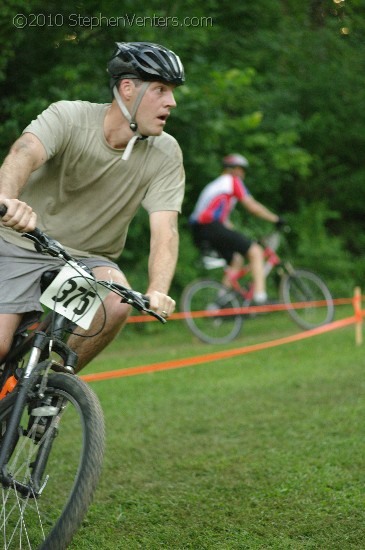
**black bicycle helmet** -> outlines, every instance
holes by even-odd
[[[143,42],[116,42],[117,47],[112,57],[108,63],[107,70],[111,78],[111,88],[123,77],[131,77],[138,78],[144,81],[160,81],[171,84],[181,85],[185,82],[184,68],[178,56],[170,50],[162,46],[153,43]]]

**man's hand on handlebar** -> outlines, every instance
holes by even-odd
[[[174,300],[169,296],[160,292],[154,290],[152,291],[149,290],[146,294],[148,296],[150,303],[150,308],[160,315],[164,318],[168,317],[174,312],[176,304]]]
[[[11,199],[0,196],[0,205],[4,205],[6,208],[0,210],[0,216],[2,216],[1,223],[6,226],[20,232],[27,232],[35,230],[36,222],[37,218],[36,214],[29,205],[17,199]]]
[[[287,226],[287,223],[285,219],[281,217],[280,216],[276,222],[276,225],[277,229],[282,229],[286,224]]]
[[[289,233],[291,230],[291,229],[287,222],[284,218],[280,217],[279,217],[276,223],[275,223],[277,230],[281,231],[285,233]]]

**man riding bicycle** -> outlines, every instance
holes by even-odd
[[[265,278],[263,249],[259,244],[241,233],[234,230],[233,226],[229,219],[229,215],[238,201],[250,213],[258,217],[276,224],[282,224],[281,218],[269,210],[251,195],[244,183],[245,172],[249,164],[246,158],[238,154],[231,154],[223,158],[223,173],[202,190],[190,219],[194,241],[198,248],[203,249],[207,246],[216,250],[226,260],[230,267],[231,273],[236,273],[242,268],[243,258],[247,257],[251,267],[254,286],[254,300],[257,305],[267,302],[266,283]],[[226,274],[221,282],[227,287],[231,287],[230,279]]]
[[[13,145],[0,170],[0,203],[8,207],[0,229],[0,360],[9,350],[14,333],[23,319],[43,310],[39,304],[40,290],[39,280],[43,272],[60,266],[57,258],[46,257],[34,251],[33,245],[22,238],[20,232],[31,231],[36,225],[65,246],[73,256],[82,259],[98,279],[111,279],[128,287],[127,279],[115,262],[123,250],[129,225],[140,204],[148,211],[150,224],[150,248],[148,268],[149,281],[146,293],[149,297],[151,309],[166,317],[174,311],[175,301],[167,294],[175,270],[178,252],[178,235],[177,220],[184,194],[184,173],[181,149],[175,139],[163,131],[172,109],[176,107],[174,88],[184,83],[184,69],[177,55],[163,46],[141,42],[127,43],[119,42],[107,66],[113,98],[109,104],[95,104],[83,101],[60,101],[51,105],[26,127],[22,135]],[[103,331],[99,331],[102,322],[97,314],[86,335],[100,333],[91,339],[72,335],[68,344],[79,356],[79,368],[83,367],[109,343],[126,323],[130,308],[112,293],[105,299],[106,319]]]

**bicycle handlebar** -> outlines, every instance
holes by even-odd
[[[121,302],[129,304],[137,310],[142,311],[154,317],[163,324],[167,322],[165,318],[149,308],[149,298],[139,292],[128,288],[118,283],[106,281],[99,281],[97,282],[121,297]],[[36,227],[33,231],[22,233],[22,236],[33,241],[34,246],[37,251],[43,254],[47,254],[51,256],[61,258],[67,262],[73,261],[81,267],[85,268],[84,264],[70,255],[62,246],[59,242],[53,239]],[[0,217],[3,217],[7,211],[6,205],[0,205]]]
[[[149,298],[141,293],[132,289],[126,287],[118,283],[103,280],[99,280],[98,283],[108,289],[117,294],[122,298],[121,302],[129,304],[137,310],[142,311],[154,317],[162,323],[166,323],[168,321],[166,319],[154,311],[149,308]]]
[[[59,242],[51,238],[39,229],[35,228],[33,231],[21,233],[22,237],[28,238],[33,241],[36,250],[41,253],[49,255],[55,257],[61,257],[68,262],[72,260],[78,262],[72,256],[65,251]],[[0,205],[0,217],[3,217],[7,211],[7,207],[4,205]]]

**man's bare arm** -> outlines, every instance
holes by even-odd
[[[279,216],[272,212],[261,203],[256,200],[251,196],[247,196],[241,201],[244,207],[252,214],[267,221],[274,223],[278,222]]]
[[[31,173],[45,163],[47,159],[46,152],[42,144],[37,137],[30,133],[25,133],[12,146],[0,169],[0,204],[5,204],[7,207],[7,214],[1,219],[4,225],[20,231],[29,231],[35,228],[36,216],[31,207],[23,202],[18,200],[19,195],[26,184]]]
[[[170,315],[176,306],[175,301],[167,295],[175,271],[178,255],[179,236],[177,223],[178,213],[173,211],[153,212],[150,217],[151,238],[149,262],[149,285],[147,291],[151,301],[151,307],[160,313],[163,311]]]

